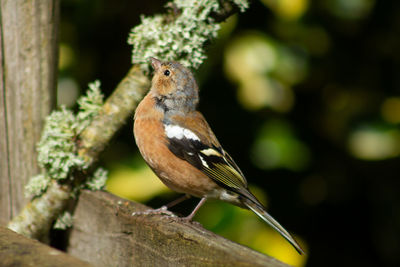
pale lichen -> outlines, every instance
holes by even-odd
[[[77,129],[79,125],[73,112],[61,106],[61,110],[52,112],[50,116],[46,118],[44,129],[37,149],[38,151],[38,160],[39,166],[45,170],[49,177],[53,179],[60,180],[68,178],[68,175],[72,167],[83,167],[85,163],[77,154],[77,148],[75,140],[77,136]]]
[[[68,228],[72,227],[73,223],[73,219],[70,212],[66,211],[65,211],[58,217],[54,225],[54,229],[64,230]]]
[[[239,7],[240,11],[240,12],[244,12],[249,6],[249,1],[245,0],[233,0],[233,3]]]
[[[173,60],[178,61],[187,67],[194,68],[198,68],[205,59],[206,55],[204,47],[207,42],[217,37],[218,30],[220,29],[220,25],[213,19],[212,14],[217,12],[221,8],[220,1],[216,0],[175,0],[165,5],[172,10],[170,16],[160,15],[156,15],[152,17],[141,17],[141,24],[132,29],[127,42],[133,46],[132,53],[132,60],[134,64],[139,64],[144,71],[149,72],[149,57],[156,57],[169,61]],[[232,3],[238,7],[242,12],[248,8],[249,4],[248,0],[233,0]]]
[[[26,194],[30,196],[36,196],[40,195],[46,190],[48,185],[52,179],[57,180],[71,179],[70,174],[72,170],[87,168],[85,161],[77,153],[78,148],[76,142],[79,134],[92,120],[98,113],[103,104],[103,96],[101,93],[99,80],[89,84],[86,96],[82,96],[78,101],[79,111],[75,116],[72,111],[63,107],[59,110],[53,112],[47,117],[40,141],[37,146],[39,166],[43,169],[42,173],[32,178],[26,187]]]
[[[50,184],[51,179],[50,178],[46,173],[42,173],[40,174],[35,176],[30,179],[28,183],[25,187],[25,196],[28,197],[36,196],[40,195],[44,192],[45,192],[47,188]]]
[[[84,188],[95,191],[96,190],[100,190],[104,189],[106,180],[107,180],[108,175],[108,171],[100,167],[93,173],[93,176],[88,179],[85,184]]]
[[[79,111],[77,115],[77,119],[79,124],[78,131],[79,132],[86,128],[91,121],[97,115],[101,108],[104,102],[104,96],[101,92],[100,86],[101,84],[99,80],[95,80],[94,82],[89,83],[88,88],[86,95],[87,96],[83,96],[78,99]]]
[[[164,15],[156,15],[152,17],[141,17],[142,23],[132,29],[127,42],[133,46],[132,54],[133,59],[133,63],[141,64],[143,70],[148,71],[148,60],[149,56],[162,58],[164,60],[179,60],[184,66],[196,68],[203,62],[206,57],[204,48],[204,44],[208,41],[215,38],[220,27],[211,17],[210,14],[217,11],[219,7],[219,1],[215,0],[175,0],[172,4],[170,3],[166,6],[173,6],[175,10],[179,10],[180,13],[175,16],[171,21],[167,21]]]

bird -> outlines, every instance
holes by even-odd
[[[135,141],[143,158],[153,171],[165,185],[174,191],[185,194],[183,198],[193,196],[201,199],[190,215],[185,218],[191,221],[197,211],[207,199],[218,199],[252,211],[267,223],[288,241],[300,255],[305,253],[296,240],[268,213],[265,208],[249,190],[246,178],[233,159],[222,147],[203,115],[197,109],[199,98],[199,88],[192,72],[181,64],[174,61],[161,61],[151,56],[150,60],[154,71],[150,90],[137,107],[134,116],[134,133]]]

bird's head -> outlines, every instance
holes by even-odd
[[[151,64],[154,69],[154,75],[152,81],[152,86],[151,90],[155,96],[163,100],[168,109],[187,112],[186,111],[195,110],[199,100],[197,83],[191,71],[179,63],[177,62],[163,62],[155,58],[151,58]]]

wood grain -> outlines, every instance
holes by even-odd
[[[287,265],[265,255],[228,240],[205,229],[197,223],[191,223],[165,215],[136,215],[132,216],[132,212],[143,211],[150,208],[140,204],[121,199],[106,192],[97,192],[83,191],[75,211],[74,226],[70,236],[68,252],[72,255],[89,262],[96,266],[189,266],[264,266],[283,267]]]
[[[57,67],[57,30],[59,15],[59,0],[0,0],[0,71],[1,75],[0,84],[0,224],[3,225],[19,212],[22,207],[27,201],[24,196],[24,187],[29,178],[39,172],[36,160],[36,144],[40,137],[45,117],[49,114],[55,103],[55,90]]]

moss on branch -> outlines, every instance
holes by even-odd
[[[127,42],[132,45],[132,60],[134,64],[140,64],[142,69],[147,72],[149,71],[148,59],[150,56],[170,61],[173,60],[178,61],[188,67],[196,68],[203,62],[206,57],[205,52],[205,44],[216,37],[220,27],[219,23],[238,10],[244,11],[248,6],[248,1],[244,0],[225,1],[209,0],[176,0],[165,5],[170,11],[169,15],[157,15],[150,17],[141,17],[141,24],[132,29]]]

